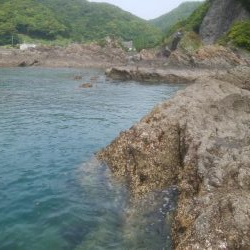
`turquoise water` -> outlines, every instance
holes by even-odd
[[[165,239],[156,229],[150,229],[148,239],[154,238],[153,246],[143,241],[144,233],[134,230],[134,237],[127,237],[125,232],[130,230],[127,226],[124,230],[124,212],[128,206],[126,188],[111,179],[108,169],[104,166],[100,166],[93,156],[95,152],[109,143],[120,131],[128,128],[145,114],[157,103],[168,98],[182,86],[164,84],[154,85],[132,82],[115,82],[106,80],[102,70],[23,68],[0,69],[0,250],[43,250],[118,249],[163,249]],[[93,81],[93,88],[87,89],[79,88],[80,84]],[[73,80],[75,75],[81,75],[84,79],[77,81]]]

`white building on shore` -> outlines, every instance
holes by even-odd
[[[22,43],[24,44],[20,44],[20,50],[26,50],[32,48],[36,48],[36,45],[34,44],[30,44]]]

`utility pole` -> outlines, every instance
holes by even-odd
[[[12,47],[14,47],[14,40],[13,33],[11,37],[12,43]]]

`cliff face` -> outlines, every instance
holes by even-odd
[[[240,67],[212,78],[206,77],[201,78],[195,83],[179,93],[172,99],[158,106],[138,123],[129,130],[120,134],[109,146],[99,153],[99,158],[107,162],[116,176],[125,178],[134,196],[142,195],[152,190],[164,188],[177,185],[180,192],[172,233],[175,249],[250,249],[250,113],[250,67]]]
[[[214,0],[207,14],[204,19],[200,28],[200,34],[202,38],[204,44],[212,44],[217,41],[218,38],[222,36],[226,32],[227,32],[232,24],[236,21],[243,20],[250,17],[249,12],[243,7],[239,1],[235,0]]]

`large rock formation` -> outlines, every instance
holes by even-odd
[[[240,1],[234,0],[213,0],[210,8],[201,25],[200,30],[200,34],[202,38],[204,44],[212,44],[217,41],[218,38],[222,36],[226,32],[227,32],[232,24],[236,21],[245,19],[250,16],[246,9],[241,5]]]
[[[250,80],[250,67],[240,67],[212,78],[206,77],[198,79],[195,83],[179,93],[172,99],[158,106],[148,115],[130,129],[124,132],[107,147],[99,153],[99,158],[107,162],[115,175],[126,180],[132,194],[136,197],[144,194],[152,190],[166,188],[172,185],[178,185],[180,193],[172,233],[175,249],[250,249]]]
[[[250,59],[249,55],[245,54],[245,55],[235,52],[228,48],[222,46],[214,45],[205,46],[198,49],[192,53],[184,53],[180,50],[173,52],[168,59],[167,65],[172,66],[187,66],[195,68],[218,69],[226,69],[241,65],[250,65]]]
[[[148,82],[157,82],[180,83],[192,83],[197,79],[202,76],[206,75],[207,76],[211,74],[211,72],[206,70],[196,70],[198,71],[185,69],[180,70],[174,69],[159,69],[144,67],[140,67],[136,66],[138,67],[113,67],[106,70],[106,75],[111,78],[115,80],[124,80],[122,81],[130,80],[134,80]]]

